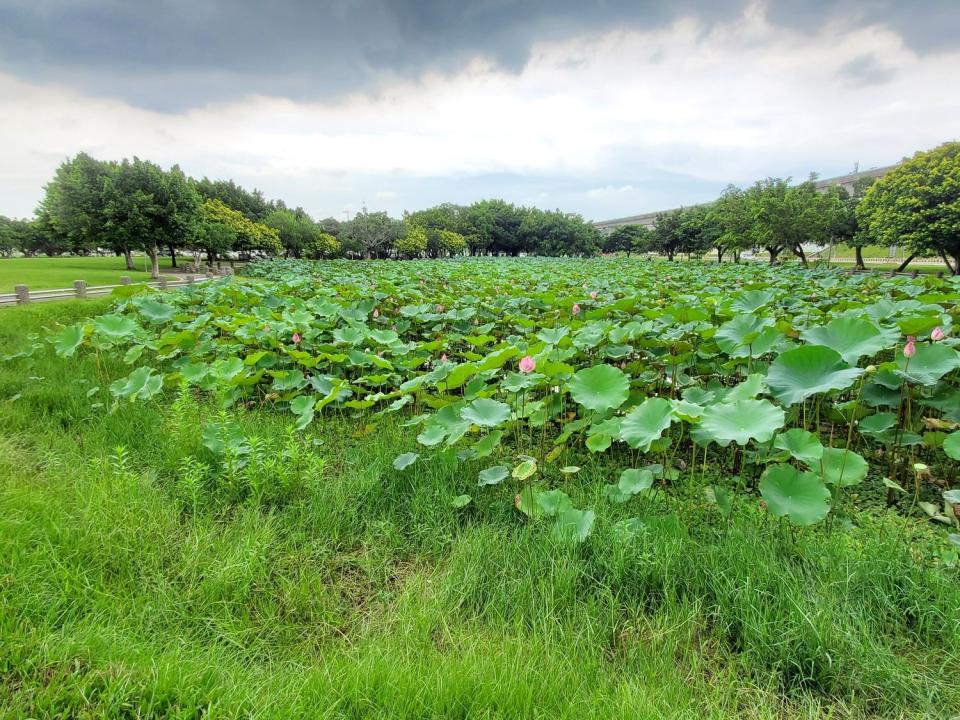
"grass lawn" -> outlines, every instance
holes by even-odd
[[[131,371],[118,359],[91,353],[63,361],[43,345],[30,356],[0,363],[0,717],[195,718],[787,718],[950,717],[960,711],[958,628],[960,589],[955,579],[915,561],[912,553],[929,553],[927,523],[884,513],[867,514],[849,530],[799,532],[773,521],[753,503],[737,503],[728,524],[716,522],[697,485],[644,499],[644,530],[633,543],[616,542],[607,524],[584,545],[558,544],[538,526],[518,522],[507,483],[477,495],[468,507],[453,508],[450,500],[477,480],[464,478],[455,459],[418,464],[416,472],[396,473],[392,459],[409,448],[414,431],[394,419],[359,428],[347,418],[316,422],[300,435],[288,435],[289,414],[237,409],[224,417],[213,403],[185,390],[110,411],[109,382]],[[30,346],[30,335],[106,310],[106,299],[12,308],[0,312],[0,347],[13,352]],[[243,467],[214,467],[199,432],[208,422],[232,419],[254,443]],[[598,503],[611,469],[593,460],[568,489],[576,503]],[[283,485],[297,490],[282,499],[254,491],[245,501],[231,500],[231,488],[240,476],[253,487]],[[222,490],[207,491],[212,476]]]
[[[75,280],[84,280],[90,285],[100,285],[117,284],[121,276],[128,275],[135,281],[145,281],[150,279],[149,271],[144,272],[144,256],[134,258],[138,271],[126,271],[124,257],[81,257],[63,256],[65,257],[0,258],[0,292],[4,293],[13,292],[16,284],[25,284],[32,290],[71,288]],[[160,257],[160,268],[168,268],[172,265],[170,257]]]

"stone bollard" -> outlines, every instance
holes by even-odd
[[[939,279],[943,279],[944,277],[944,271],[942,270],[940,270],[936,273],[936,277]]]
[[[205,274],[205,277],[209,279],[213,277],[213,272],[209,269],[208,269]]]
[[[87,283],[82,280],[75,280],[73,284],[75,292],[77,298],[87,298]]]
[[[158,285],[160,290],[166,290],[168,286],[168,282],[166,278],[161,276],[158,280]]]
[[[130,285],[131,283],[131,278],[128,276],[121,276],[120,279],[120,284],[123,285]]]
[[[191,274],[187,274],[185,277],[185,282],[188,284],[193,284],[194,282],[194,276]]]
[[[18,304],[25,304],[30,302],[30,297],[28,287],[25,285],[15,285],[15,291],[16,295]]]
[[[912,271],[911,276],[914,279],[918,278],[920,273],[919,274],[919,270],[916,270],[916,269]]]

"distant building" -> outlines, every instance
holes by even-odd
[[[880,178],[896,167],[896,165],[882,167],[855,172],[835,177],[815,181],[816,188],[821,191],[833,186],[841,186],[849,193],[853,192],[854,186],[857,181],[866,178]],[[630,216],[594,222],[593,225],[598,228],[601,232],[608,233],[617,227],[627,225],[639,225],[650,228],[654,226],[657,215],[680,208],[675,208],[670,210],[661,210]],[[709,205],[713,203],[703,203],[699,205]]]

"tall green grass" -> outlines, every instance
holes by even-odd
[[[326,718],[949,717],[960,711],[960,582],[934,564],[925,526],[877,510],[849,529],[791,531],[744,501],[724,523],[696,488],[681,483],[660,494],[612,509],[599,490],[619,469],[590,463],[564,487],[578,505],[597,508],[597,530],[581,547],[557,546],[547,530],[522,518],[510,508],[514,487],[475,488],[475,469],[447,457],[397,474],[391,459],[409,447],[409,430],[389,421],[366,432],[346,419],[326,420],[297,441],[308,479],[279,502],[259,494],[223,492],[217,458],[202,446],[201,429],[220,414],[211,399],[172,392],[161,402],[110,408],[105,384],[128,370],[101,357],[62,361],[43,350],[0,366],[0,717],[321,717]],[[0,346],[11,351],[29,345],[28,336],[102,308],[98,301],[21,308],[0,312]],[[283,447],[289,418],[250,408],[230,412],[248,436]],[[632,514],[643,518],[645,530],[630,542],[614,536],[613,521]],[[449,501],[463,492],[474,496],[467,508],[454,509]],[[189,478],[200,463],[208,469],[199,486]],[[271,471],[266,459],[247,474]]]

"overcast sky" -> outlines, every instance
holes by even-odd
[[[320,217],[352,215],[361,205],[395,214],[443,202],[467,203],[487,196],[602,219],[711,200],[729,182],[743,185],[765,176],[832,175],[896,162],[904,156],[960,137],[960,0],[824,0],[682,0],[676,3],[629,0],[277,0],[0,0],[0,215],[30,215],[58,163],[82,150],[104,160],[136,155],[167,166],[176,162],[193,177],[231,178]]]

